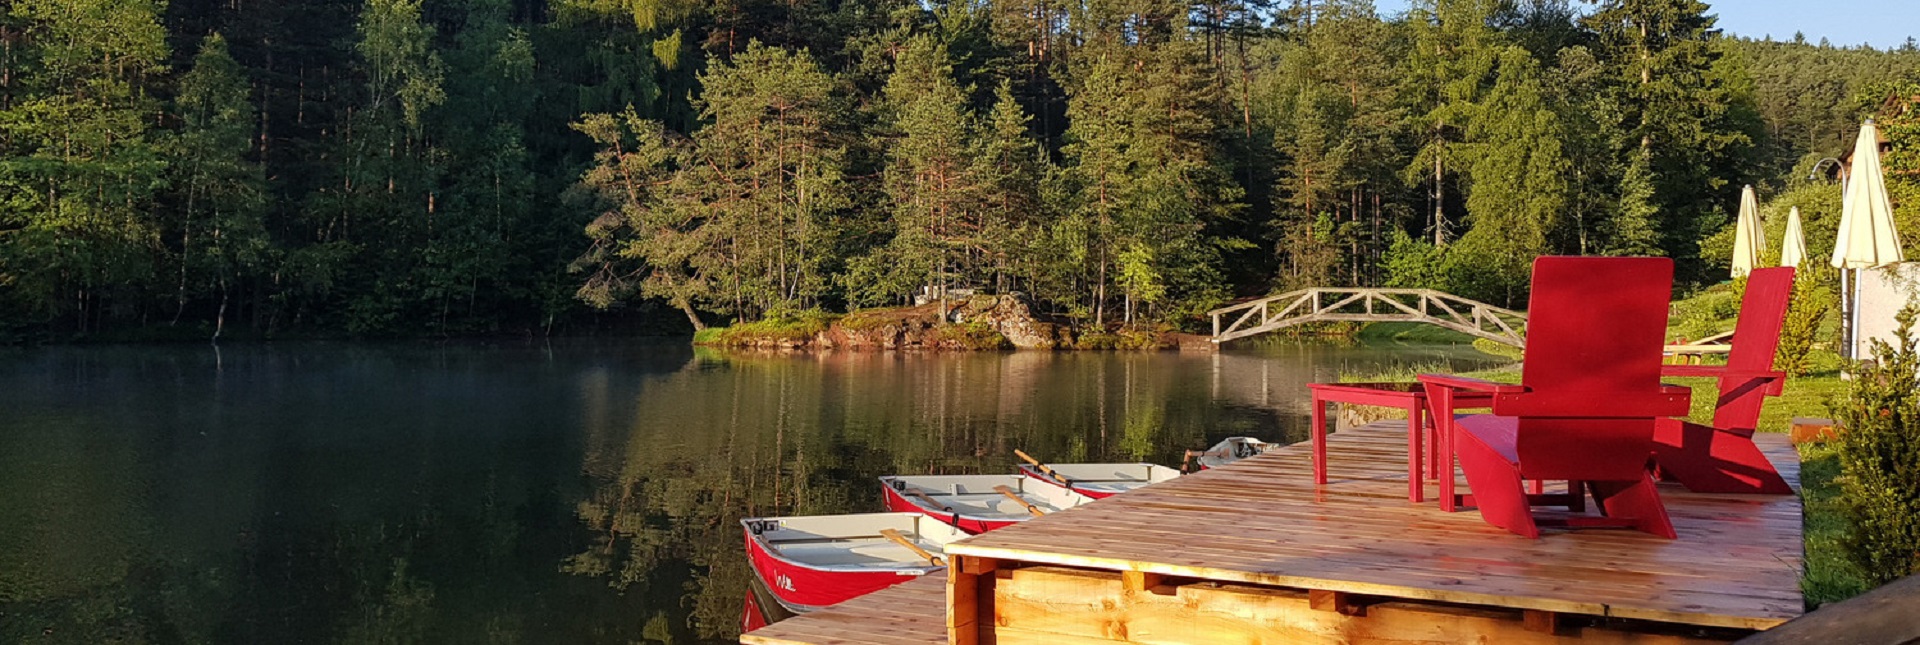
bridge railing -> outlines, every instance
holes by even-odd
[[[1236,304],[1209,311],[1213,324],[1213,342],[1218,343],[1312,322],[1410,322],[1431,324],[1516,347],[1524,347],[1525,314],[1430,289],[1351,288],[1309,288]]]

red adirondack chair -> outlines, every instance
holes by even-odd
[[[1687,414],[1690,390],[1660,383],[1662,354],[1672,282],[1673,262],[1660,258],[1541,257],[1535,263],[1521,385],[1509,385],[1452,376],[1420,375],[1437,407],[1459,390],[1492,392],[1492,413],[1454,419],[1451,409],[1436,410],[1436,420],[1453,419],[1450,442],[1472,490],[1471,502],[1489,523],[1535,539],[1543,522],[1575,527],[1610,526],[1633,528],[1671,539],[1675,534],[1647,467],[1657,418]],[[1522,484],[1528,480],[1567,481],[1567,493],[1529,495]],[[1565,506],[1569,512],[1557,517],[1534,517],[1533,506]],[[1605,516],[1584,514],[1587,493],[1598,502]]]
[[[1795,269],[1787,266],[1755,270],[1749,277],[1726,366],[1668,365],[1661,370],[1664,376],[1696,376],[1719,377],[1719,392],[1712,427],[1679,419],[1662,419],[1656,426],[1655,461],[1663,478],[1679,482],[1694,492],[1792,494],[1792,489],[1752,440],[1766,397],[1780,395],[1786,375],[1772,368],[1792,290]]]

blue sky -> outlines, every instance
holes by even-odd
[[[1855,45],[1864,43],[1883,48],[1902,45],[1909,36],[1920,37],[1920,0],[1707,0],[1719,18],[1718,26],[1733,34],[1758,38],[1771,34],[1775,40],[1791,40],[1796,31],[1804,32],[1809,42],[1818,42],[1823,36],[1836,45]],[[1376,7],[1383,15],[1400,13],[1406,10],[1407,0],[1376,0]],[[1582,2],[1575,2],[1576,6],[1592,6]]]

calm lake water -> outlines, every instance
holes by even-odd
[[[883,474],[1011,472],[1016,447],[1050,461],[1148,460],[1177,466],[1182,451],[1238,434],[1292,442],[1305,435],[1305,383],[1391,365],[1478,364],[1486,357],[1462,348],[1277,346],[1206,355],[1165,353],[846,354],[794,355],[709,353],[666,341],[434,346],[311,343],[223,347],[76,347],[0,350],[0,643],[725,643],[736,636],[750,579],[737,522],[741,516],[879,511],[876,477]]]

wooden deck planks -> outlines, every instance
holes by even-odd
[[[1681,538],[1670,541],[1625,530],[1550,531],[1540,540],[1521,539],[1484,523],[1476,512],[1442,513],[1434,503],[1406,501],[1404,421],[1387,421],[1329,435],[1329,485],[1314,487],[1305,443],[950,544],[949,554],[1014,561],[1432,601],[1745,629],[1765,629],[1802,614],[1804,602],[1798,587],[1802,560],[1801,506],[1796,496],[1702,495],[1664,484],[1661,492]],[[945,575],[930,576],[742,636],[741,642],[753,645],[854,645],[947,643]],[[1797,485],[1799,459],[1784,435],[1760,434],[1755,438],[1787,479]],[[1075,638],[1008,630],[999,639],[1004,645],[1033,641],[1065,645]]]
[[[949,547],[950,553],[1009,560],[1438,601],[1661,621],[1703,626],[1763,629],[1800,615],[1804,605],[1798,586],[1802,557],[1800,502],[1793,496],[1701,495],[1663,484],[1662,493],[1681,539],[1669,541],[1626,530],[1553,531],[1538,541],[1517,537],[1484,523],[1476,512],[1442,513],[1435,504],[1406,502],[1404,424],[1390,421],[1329,435],[1329,485],[1314,487],[1306,445],[1295,446],[963,541]],[[1797,481],[1798,457],[1783,435],[1763,434],[1755,438],[1790,481]]]

